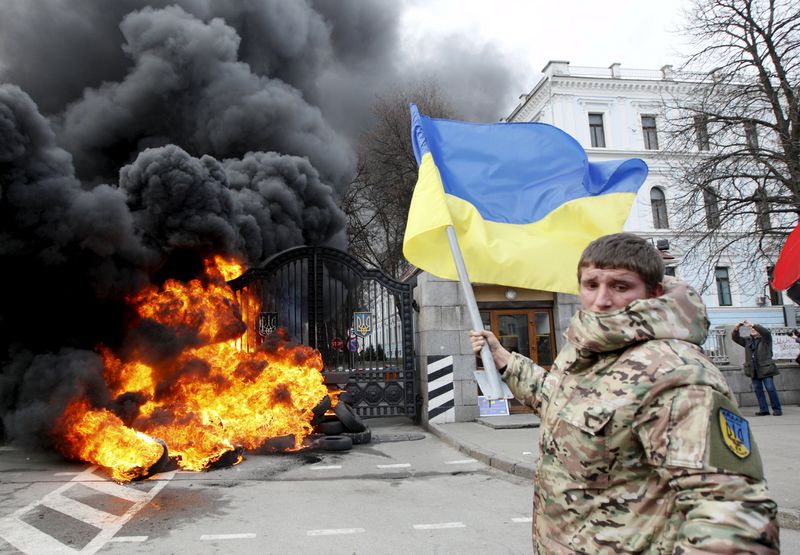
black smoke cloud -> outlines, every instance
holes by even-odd
[[[432,61],[403,66],[397,25],[403,4],[388,1],[178,0],[169,1],[5,0],[0,25],[0,357],[0,412],[7,441],[49,444],[47,432],[70,398],[86,394],[98,406],[116,407],[102,379],[103,364],[94,350],[99,343],[121,352],[159,341],[159,330],[130,331],[125,297],[170,277],[191,278],[206,254],[227,254],[251,266],[282,249],[304,244],[325,244],[344,248],[344,221],[336,196],[351,179],[355,157],[350,144],[370,117],[368,108],[376,96],[436,72]],[[445,95],[466,90],[496,92],[505,86],[509,75],[490,50],[471,57],[471,44],[461,41],[442,59],[447,63]],[[490,100],[453,95],[454,103],[467,118],[494,119]],[[483,87],[466,87],[471,67],[479,68]],[[166,345],[160,350],[175,352],[180,346]]]
[[[344,139],[333,131],[318,109],[305,101],[299,90],[279,79],[254,74],[249,66],[236,58],[240,42],[239,34],[219,17],[203,22],[175,5],[158,10],[147,8],[125,16],[120,25],[124,40],[123,48],[134,63],[121,81],[105,83],[98,88],[89,90],[67,107],[59,121],[58,136],[62,145],[73,154],[78,175],[86,179],[109,179],[130,154],[144,148],[175,143],[195,155],[207,154],[219,158],[240,156],[251,150],[272,150],[306,156],[328,181],[343,184],[351,171],[353,155]]]

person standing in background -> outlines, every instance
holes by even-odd
[[[770,415],[764,390],[766,388],[774,416],[782,416],[782,410],[778,394],[775,388],[773,377],[779,373],[777,366],[773,359],[772,338],[771,332],[766,328],[758,324],[753,324],[745,320],[736,324],[732,332],[732,340],[746,349],[743,370],[752,381],[752,386],[759,405],[759,409],[754,416],[761,416]]]

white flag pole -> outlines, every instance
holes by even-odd
[[[474,294],[467,272],[455,231],[452,225],[447,225],[446,231],[449,244],[455,265],[458,273],[462,291],[465,295],[467,307],[473,329],[478,330],[484,329]],[[488,379],[486,384],[481,383],[481,389],[488,400],[495,400],[505,398],[500,376],[497,370],[487,342],[481,349],[481,354],[485,375]]]

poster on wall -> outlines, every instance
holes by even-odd
[[[800,344],[797,343],[794,338],[788,335],[774,333],[772,334],[773,344],[773,359],[780,359],[795,360],[798,355],[800,355]]]

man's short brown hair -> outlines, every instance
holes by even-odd
[[[581,278],[582,269],[591,266],[602,269],[624,269],[634,272],[640,276],[645,284],[648,294],[653,294],[658,286],[663,280],[665,269],[664,263],[660,254],[650,242],[636,235],[629,233],[618,233],[600,237],[588,245],[582,254],[577,269],[579,283]]]

